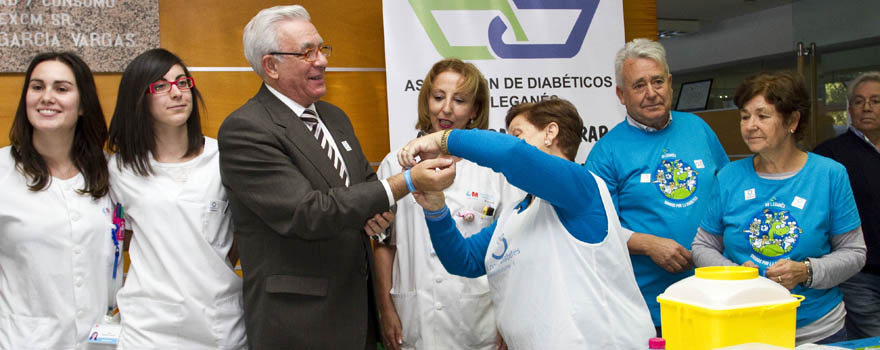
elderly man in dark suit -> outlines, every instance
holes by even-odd
[[[323,41],[303,7],[296,5],[264,9],[247,24],[243,36],[245,56],[264,83],[256,95],[226,118],[219,132],[220,164],[223,183],[228,190],[233,219],[239,236],[239,248],[244,277],[245,322],[250,349],[374,349],[379,338],[373,284],[373,257],[368,236],[383,231],[394,217],[389,210],[395,201],[413,190],[437,190],[422,184],[421,180],[455,170],[451,160],[427,161],[412,169],[412,176],[396,175],[386,180],[378,180],[363,153],[346,114],[336,106],[319,100],[325,93],[324,73],[331,50]]]

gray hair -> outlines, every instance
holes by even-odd
[[[880,72],[876,71],[869,71],[859,75],[849,83],[848,89],[847,100],[851,101],[854,96],[856,87],[861,84],[867,82],[875,82],[880,83]]]
[[[265,73],[262,67],[262,57],[271,52],[279,50],[277,30],[277,24],[287,20],[302,20],[309,21],[310,17],[305,8],[300,5],[291,5],[289,6],[277,6],[261,10],[258,14],[253,17],[244,29],[243,36],[243,45],[245,57],[253,69],[261,78],[265,79]]]
[[[654,61],[661,65],[665,68],[665,73],[669,76],[669,67],[666,60],[666,52],[664,48],[660,43],[644,38],[637,38],[625,44],[625,46],[618,51],[615,57],[615,72],[616,84],[620,87],[624,85],[623,70],[623,64],[626,59],[646,58]]]

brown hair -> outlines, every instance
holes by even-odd
[[[433,82],[440,73],[451,71],[460,74],[464,80],[461,85],[465,92],[473,96],[474,106],[476,110],[476,116],[468,126],[474,128],[487,129],[489,122],[489,91],[488,82],[477,68],[473,64],[464,62],[456,58],[449,58],[437,62],[432,67],[426,76],[420,90],[418,100],[418,120],[416,125],[416,129],[427,133],[431,131],[431,120],[429,115],[428,100],[430,97],[430,91],[433,87]]]
[[[581,133],[583,129],[583,122],[577,111],[576,107],[565,99],[549,99],[534,103],[521,103],[511,108],[506,115],[505,122],[508,127],[514,118],[519,115],[523,115],[529,123],[539,129],[543,129],[552,122],[556,122],[559,127],[559,131],[557,138],[560,147],[566,157],[570,160],[574,160],[577,154],[581,139]]]
[[[192,77],[189,70],[179,57],[167,50],[159,48],[146,51],[133,59],[126,68],[120,80],[115,109],[109,127],[108,149],[117,155],[117,168],[129,167],[136,175],[147,176],[154,174],[150,161],[149,153],[155,153],[157,146],[153,128],[155,120],[149,111],[150,100],[147,95],[149,85],[161,79],[175,65],[180,65],[186,77]],[[187,150],[184,156],[195,156],[201,152],[204,142],[200,120],[201,96],[197,87],[190,88],[193,108],[186,122],[187,132]]]
[[[9,138],[12,146],[12,155],[17,169],[30,179],[28,186],[31,191],[39,191],[49,187],[51,180],[51,174],[45,161],[33,145],[33,127],[27,118],[26,97],[33,72],[37,65],[46,61],[57,61],[63,63],[70,68],[74,75],[79,96],[79,106],[82,113],[78,118],[75,126],[73,142],[69,156],[73,163],[84,177],[84,189],[77,190],[81,193],[88,193],[95,199],[103,197],[109,190],[109,173],[103,147],[108,135],[108,131],[98,96],[92,73],[87,64],[73,52],[48,52],[36,55],[31,61],[26,71],[21,95],[18,107],[14,116]]]
[[[810,110],[810,99],[803,79],[796,73],[785,71],[778,72],[761,72],[748,77],[737,89],[733,100],[739,108],[743,108],[746,103],[755,97],[760,95],[769,103],[773,105],[782,116],[785,124],[790,123],[795,112],[799,112],[800,118],[794,134],[796,140],[801,140],[807,127]]]

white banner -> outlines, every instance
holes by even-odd
[[[383,0],[390,144],[392,151],[416,136],[417,98],[422,81],[432,65],[443,58],[456,57],[475,64],[490,82],[490,128],[503,132],[506,112],[512,106],[521,102],[536,102],[542,99],[557,97],[569,100],[577,107],[585,125],[577,161],[583,162],[593,143],[624,118],[624,110],[615,93],[613,57],[624,44],[624,32],[622,0]]]

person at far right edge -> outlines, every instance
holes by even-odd
[[[660,306],[655,298],[672,284],[693,274],[693,263],[689,250],[716,179],[717,172],[729,161],[716,135],[706,123],[694,114],[671,111],[672,85],[664,48],[659,43],[645,39],[634,39],[623,47],[615,56],[616,92],[621,104],[626,107],[626,118],[598,141],[589,154],[585,166],[605,181],[612,197],[625,232],[631,235],[627,244],[638,285],[650,311],[658,336],[661,335]]]
[[[880,71],[862,73],[848,85],[849,112],[852,122],[847,132],[816,147],[814,152],[835,160],[845,166],[862,224],[862,229],[867,250],[867,257],[865,265],[859,273],[838,286],[842,292],[846,311],[845,327],[849,339],[856,339],[880,336],[880,215],[880,173]]]

